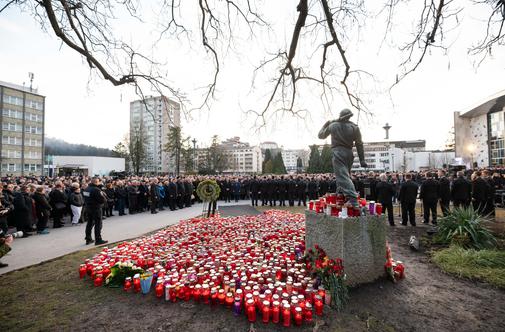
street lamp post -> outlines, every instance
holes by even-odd
[[[196,143],[197,141],[194,137],[192,141],[193,145],[193,170],[196,174]]]

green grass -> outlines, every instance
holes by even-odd
[[[496,287],[505,289],[505,251],[497,250],[482,250],[466,249],[456,246],[453,246],[434,252],[432,256],[432,261],[437,265],[445,272],[459,277],[486,282]]]

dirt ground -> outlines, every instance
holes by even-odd
[[[89,280],[83,281],[78,278],[77,268],[82,261],[99,250],[95,249],[73,254],[42,264],[0,276],[0,331],[197,331],[282,331],[287,329],[280,326],[258,322],[252,325],[248,323],[245,316],[235,318],[230,310],[202,305],[196,305],[191,302],[167,303],[158,299],[152,294],[144,295],[125,293],[120,289],[94,288]],[[339,313],[326,309],[325,315],[311,325],[292,327],[292,331],[499,331],[505,331],[505,291],[496,289],[485,284],[459,279],[445,274],[429,261],[429,257],[424,251],[414,252],[408,248],[408,239],[411,234],[424,235],[427,228],[423,226],[413,227],[397,226],[390,231],[389,238],[394,258],[406,263],[406,278],[397,284],[382,280],[351,290],[351,300],[343,312]]]

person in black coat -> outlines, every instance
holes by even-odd
[[[125,209],[126,201],[128,197],[127,191],[122,181],[118,181],[115,190],[116,203],[119,215],[120,216],[126,215],[125,214]]]
[[[415,215],[415,209],[418,192],[418,186],[412,179],[412,175],[409,173],[405,175],[405,181],[401,184],[400,189],[399,196],[399,200],[401,204],[402,218],[402,225],[406,226],[409,220],[412,226],[416,226]]]
[[[64,213],[67,208],[67,198],[63,191],[63,186],[61,181],[57,181],[54,188],[51,191],[49,195],[50,203],[52,207],[53,228],[61,228],[64,224],[62,220]]]
[[[427,224],[429,223],[430,212],[431,212],[432,222],[433,226],[437,224],[437,203],[439,199],[439,182],[433,178],[433,174],[429,172],[426,175],[426,179],[421,186],[420,194],[420,198],[423,202],[424,214],[424,223]]]
[[[193,186],[191,181],[189,180],[185,180],[184,182],[185,194],[184,198],[185,206],[187,207],[191,207],[192,203],[191,202],[191,198],[193,191]]]
[[[473,206],[474,210],[480,214],[484,214],[486,210],[486,204],[488,200],[489,194],[490,188],[489,190],[489,185],[481,176],[481,171],[474,173],[473,177],[474,177],[472,184],[472,196]]]
[[[446,176],[446,172],[443,170],[439,170],[438,173],[439,189],[440,205],[443,215],[443,216],[447,216],[449,214],[450,210],[450,203],[451,195],[450,182],[448,178]]]
[[[451,196],[453,203],[454,207],[458,208],[458,207],[462,206],[466,209],[469,205],[471,200],[472,190],[472,185],[464,176],[464,171],[457,171],[457,178],[453,181],[451,191]]]
[[[485,215],[494,216],[495,212],[495,194],[496,186],[495,181],[492,176],[492,173],[488,170],[484,170],[482,173],[483,178],[486,182],[488,185],[488,192],[486,205],[486,209],[484,212]]]
[[[83,195],[88,215],[85,233],[86,246],[94,241],[91,236],[92,229],[94,228],[95,240],[95,245],[99,245],[107,243],[108,241],[102,239],[101,231],[102,229],[102,208],[106,201],[106,198],[99,187],[100,183],[100,178],[93,178],[92,181],[87,188],[83,191]]]
[[[307,183],[304,178],[298,178],[296,182],[296,191],[298,199],[298,206],[300,206],[302,202],[304,207],[305,205],[306,207],[307,193]]]
[[[317,197],[318,189],[318,183],[314,177],[312,177],[309,181],[307,187],[308,195],[310,200],[315,200],[319,197]]]
[[[329,183],[327,178],[326,177],[322,177],[319,182],[319,197],[321,197],[325,195],[325,194],[329,192]]]
[[[394,221],[393,206],[392,202],[395,192],[393,185],[387,181],[387,177],[384,173],[380,175],[380,181],[376,185],[375,190],[376,188],[377,201],[381,203],[385,211],[387,211],[388,219],[390,225],[394,227]]]
[[[249,183],[249,187],[251,199],[251,202],[252,206],[258,206],[258,198],[260,191],[260,184],[255,175],[252,180]]]
[[[270,206],[276,206],[276,188],[277,186],[276,181],[273,176],[271,178],[266,181],[266,186],[268,201]]]
[[[289,204],[289,206],[294,206],[294,201],[297,194],[296,192],[297,190],[297,185],[295,181],[291,175],[290,178],[286,180],[287,182],[287,196]]]
[[[180,209],[184,208],[184,207],[185,187],[182,179],[178,179],[176,183],[177,187],[177,197],[176,201],[177,203],[177,207]]]
[[[375,173],[373,172],[369,172],[368,178],[366,178],[363,185],[364,185],[364,189],[365,197],[367,200],[376,201],[377,198],[376,193],[376,186],[377,182],[375,177],[376,177]]]
[[[138,205],[139,199],[139,192],[138,185],[136,181],[132,181],[128,186],[126,189],[128,197],[128,203],[129,214],[134,214],[138,212],[139,210],[139,203]]]
[[[279,206],[285,206],[285,201],[287,198],[287,182],[285,178],[284,180],[284,176],[281,176],[280,179],[277,180],[277,196],[279,200]]]
[[[13,213],[16,224],[17,231],[23,231],[24,235],[23,237],[27,237],[29,235],[28,232],[32,232],[33,216],[33,207],[32,200],[29,194],[27,185],[21,185],[20,191],[14,195],[14,202],[13,200],[14,211]]]
[[[168,198],[168,205],[171,211],[172,211],[176,210],[177,198],[178,195],[177,190],[177,185],[174,181],[174,179],[170,179],[170,180],[167,187],[166,195]]]
[[[151,214],[156,214],[157,212],[156,208],[158,207],[159,194],[157,186],[158,180],[159,179],[153,178],[150,183],[149,192],[149,198]]]
[[[14,214],[12,213],[14,208],[13,203],[14,199],[14,195],[13,191],[14,189],[14,185],[12,184],[7,184],[2,192],[3,196],[2,202],[3,206],[10,209],[10,211],[7,215],[7,221],[9,226],[15,226]]]

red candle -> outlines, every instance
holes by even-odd
[[[218,292],[218,298],[217,296],[219,303],[219,304],[223,305],[225,301],[225,296],[226,298],[224,291],[224,289],[220,289]]]
[[[131,277],[127,277],[125,280],[123,289],[125,290],[123,291],[127,291],[131,289],[132,285]]]
[[[85,274],[86,276],[87,270],[86,266],[85,264],[81,264],[79,270],[79,275],[80,279],[84,278]]]
[[[169,295],[171,302],[176,302],[177,300],[176,292],[176,288],[175,285],[170,285],[169,291]]]
[[[226,307],[231,308],[231,305],[232,307],[234,301],[233,294],[230,292],[229,291],[226,295],[225,302]]]
[[[310,322],[312,322],[312,307],[310,303],[306,303],[305,306],[304,313],[304,317],[305,321]]]
[[[272,322],[277,324],[278,322],[279,324],[280,316],[280,304],[278,301],[274,301],[272,305]]]
[[[97,287],[102,286],[103,282],[102,274],[96,274],[94,281],[94,286]]]
[[[253,300],[249,300],[248,299],[246,308],[248,320],[253,323],[256,321],[256,308]]]
[[[201,291],[201,285],[197,284],[193,289],[193,298],[195,302],[199,302]]]
[[[262,304],[262,317],[263,323],[268,323],[270,318],[270,305],[269,301],[264,300]]]
[[[300,307],[296,307],[295,310],[294,318],[295,322],[296,325],[299,326],[302,324],[303,317],[302,310]]]
[[[140,292],[141,288],[141,286],[140,279],[138,278],[134,278],[133,282],[134,290],[136,293]]]
[[[291,318],[291,312],[290,305],[286,303],[287,304],[284,304],[282,312],[283,322],[283,326],[288,327],[290,326]]]
[[[207,304],[209,303],[210,292],[209,288],[210,287],[206,284],[203,285],[202,298],[204,303]]]
[[[314,305],[316,315],[321,316],[323,313],[323,302],[321,296],[317,295],[315,296]]]
[[[162,298],[164,294],[164,287],[162,283],[160,282],[159,281],[156,285],[155,290],[155,294],[157,298]]]

